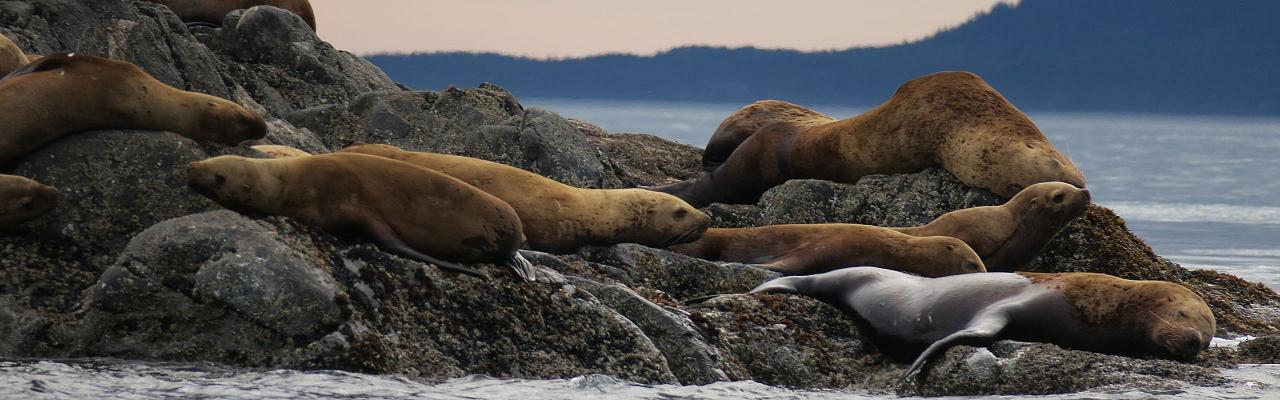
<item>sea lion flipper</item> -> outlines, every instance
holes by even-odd
[[[781,293],[794,294],[799,293],[796,283],[803,277],[783,277],[768,281],[751,290],[749,293]]]
[[[442,260],[416,251],[405,243],[393,232],[392,228],[383,223],[379,223],[378,226],[371,226],[369,230],[379,243],[383,247],[398,254],[420,261],[432,264],[442,269],[474,275],[486,279],[490,279],[487,275],[477,270],[454,263]]]
[[[532,282],[536,280],[536,273],[532,264],[518,252],[516,252],[511,259],[509,259],[506,265],[513,269],[522,279]]]
[[[951,334],[931,344],[911,365],[903,376],[903,380],[909,379],[920,371],[926,361],[934,355],[944,351],[953,345],[967,344],[984,346],[995,339],[997,335],[1009,322],[1009,316],[1003,312],[993,311],[984,314],[974,319],[968,328]]]

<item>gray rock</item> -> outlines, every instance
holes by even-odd
[[[61,194],[59,205],[54,211],[25,224],[43,240],[65,244],[69,253],[96,265],[108,265],[133,235],[161,221],[197,212],[220,208],[187,187],[186,164],[209,157],[195,141],[167,132],[139,131],[92,131],[67,136],[32,153],[18,164],[13,173],[58,188]]]
[[[719,294],[746,292],[765,281],[781,276],[777,273],[741,264],[709,262],[675,253],[634,244],[620,244],[607,247],[590,247],[582,249],[578,254],[582,259],[610,268],[604,274],[628,286],[648,288],[661,291],[677,299],[687,299]]]
[[[597,151],[568,121],[555,114],[538,110],[525,110],[508,91],[486,83],[478,88],[463,90],[451,88],[441,92],[392,92],[370,93],[347,105],[332,105],[300,111],[287,116],[292,123],[317,133],[329,148],[339,149],[355,142],[391,144],[408,150],[437,152],[478,158],[516,166],[576,187],[601,187],[607,179]]]
[[[690,385],[707,384],[728,379],[720,364],[718,351],[705,343],[682,310],[661,307],[645,299],[627,287],[617,284],[603,284],[583,278],[571,277],[573,284],[590,292],[604,304],[617,311],[638,326],[653,341],[655,346],[662,352],[672,372],[681,384]]]

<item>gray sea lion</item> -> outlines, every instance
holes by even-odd
[[[170,131],[196,140],[207,140],[234,145],[246,140],[261,138],[266,134],[266,122],[258,115],[232,102],[209,95],[179,90],[163,84],[132,64],[89,56],[66,54],[52,54],[18,69],[0,82],[0,120],[0,164],[10,164],[31,151],[66,135],[94,129],[134,129]]]
[[[337,234],[352,232],[372,237],[384,249],[448,269],[484,276],[477,271],[445,260],[497,263],[511,267],[524,279],[534,280],[533,266],[517,252],[524,240],[521,223],[514,210],[505,202],[450,176],[402,162],[374,156],[347,153],[278,159],[253,159],[236,156],[222,156],[192,163],[188,167],[189,184],[200,193],[226,207],[241,212],[257,212],[294,218]]]
[[[981,256],[989,271],[1011,271],[1020,268],[1032,260],[1062,228],[1085,212],[1091,200],[1090,192],[1062,182],[1044,182],[1027,187],[1003,205],[967,208],[947,213],[926,225],[916,227],[892,228],[901,232],[916,236],[950,236],[962,240]]]
[[[759,264],[768,269],[790,275],[809,275],[851,266],[875,266],[909,272],[930,277],[936,277],[986,271],[981,258],[964,241],[948,236],[917,237],[881,227],[853,224],[797,224],[742,228],[711,228],[695,241],[669,247],[671,251],[707,260]]]
[[[232,11],[239,9],[246,9],[263,5],[277,7],[291,12],[300,16],[315,32],[317,26],[314,12],[312,6],[308,0],[143,0],[150,2],[164,5],[174,12],[182,21],[197,25],[205,25],[220,26],[225,16]]]
[[[674,196],[640,189],[586,189],[569,186],[528,171],[498,163],[467,157],[425,152],[411,152],[387,145],[361,144],[341,149],[339,153],[361,153],[396,159],[441,172],[462,180],[509,203],[519,213],[530,249],[558,253],[571,252],[583,246],[634,243],[656,247],[663,247],[696,239],[710,224],[710,218]]]
[[[853,184],[863,176],[875,174],[914,173],[929,167],[941,166],[969,186],[987,189],[1004,198],[1010,198],[1026,187],[1039,182],[1061,181],[1083,188],[1085,184],[1084,176],[1066,156],[1058,152],[1027,116],[975,74],[964,72],[939,72],[907,82],[885,103],[857,117],[808,127],[783,121],[767,124],[741,143],[720,167],[700,178],[649,189],[674,194],[698,208],[714,203],[754,203],[765,190],[791,179],[819,179]]]
[[[59,192],[53,188],[24,177],[0,174],[0,229],[7,229],[45,214],[55,207],[59,198]]]
[[[929,358],[957,344],[985,346],[1000,339],[1051,343],[1075,349],[1114,354],[1146,354],[1178,360],[1191,360],[1208,346],[1216,331],[1216,322],[1210,309],[1200,296],[1183,286],[1164,281],[1135,281],[1094,273],[991,273],[959,275],[939,278],[925,278],[875,267],[855,267],[809,276],[785,277],[769,281],[753,289],[751,293],[797,293],[812,297],[855,314],[879,335],[927,347],[906,371],[908,377],[919,371]]]

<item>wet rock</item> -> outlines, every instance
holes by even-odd
[[[95,265],[109,265],[133,235],[161,221],[197,212],[220,208],[187,187],[186,164],[209,157],[197,142],[172,133],[148,131],[93,131],[68,136],[31,153],[16,166],[14,173],[58,188],[61,194],[58,207],[52,212],[25,224],[39,239],[63,246],[64,258],[77,259]]]
[[[1237,357],[1240,362],[1249,363],[1258,363],[1275,364],[1280,363],[1280,335],[1269,335],[1260,337],[1240,343],[1237,353]]]
[[[603,284],[582,278],[570,277],[573,284],[590,292],[604,304],[617,311],[634,323],[649,337],[663,354],[674,375],[681,384],[692,385],[707,384],[728,379],[719,362],[719,352],[705,343],[688,318],[682,310],[657,305],[645,299],[635,292],[620,284]]]
[[[451,88],[441,92],[383,92],[366,94],[348,105],[331,105],[303,110],[289,115],[288,119],[294,124],[317,133],[329,148],[339,149],[355,142],[391,144],[412,151],[430,151],[478,158],[520,167],[573,186],[595,188],[601,187],[607,179],[597,151],[567,120],[553,113],[539,110],[525,110],[508,91],[486,83],[478,88],[463,90]]]

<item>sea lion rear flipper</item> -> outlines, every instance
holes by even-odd
[[[536,281],[536,273],[532,264],[517,251],[510,260],[509,259],[506,265],[513,269],[521,278],[527,281]]]
[[[935,354],[944,351],[951,346],[963,344],[972,345],[986,345],[993,341],[1001,330],[1009,324],[1009,318],[1006,313],[999,311],[991,311],[978,316],[966,329],[951,334],[931,344],[910,366],[902,378],[906,380],[918,373],[926,361]]]
[[[483,273],[477,270],[454,263],[442,260],[416,251],[405,243],[394,233],[390,227],[383,224],[372,224],[369,230],[377,240],[381,246],[393,252],[420,261],[432,264],[442,269],[469,274],[483,278],[487,280],[489,277]]]

